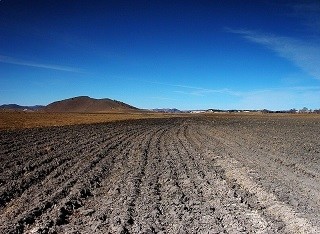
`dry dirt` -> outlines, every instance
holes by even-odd
[[[175,117],[183,116],[183,114],[174,114],[176,115],[161,113],[155,113],[143,111],[129,112],[130,111],[120,112],[115,111],[113,112],[109,111],[108,113],[62,113],[57,112],[53,113],[43,112],[34,112],[12,111],[0,111],[0,130],[16,129],[33,128],[40,127],[73,125],[86,124],[112,122],[125,120],[138,119],[160,118]]]
[[[110,123],[4,131],[0,131],[0,233],[320,233],[320,118],[316,116],[307,117],[275,116],[217,116],[137,120]]]

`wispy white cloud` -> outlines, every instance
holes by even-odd
[[[154,97],[149,97],[153,99],[164,100],[173,101],[177,101],[177,99],[175,99],[166,97],[152,96]]]
[[[258,90],[246,92],[243,92],[241,96],[235,104],[236,108],[243,109],[262,109],[264,108],[274,110],[284,110],[292,108],[301,108],[305,106],[309,108],[315,109],[320,107],[320,86],[315,86],[313,87],[288,87],[262,90]]]
[[[62,71],[70,72],[83,73],[84,71],[80,69],[66,66],[55,65],[51,64],[46,64],[38,63],[30,61],[23,60],[6,56],[2,55],[0,55],[0,62],[10,64],[25,66],[40,68],[55,70]]]
[[[320,86],[287,86],[275,88],[271,88],[250,90],[239,90],[227,88],[216,89],[192,86],[187,85],[149,81],[143,80],[138,81],[155,85],[161,85],[179,88],[179,90],[171,91],[177,94],[189,96],[190,97],[183,97],[190,101],[198,97],[205,102],[208,108],[237,109],[257,109],[284,110],[292,108],[301,108],[305,106],[309,108],[320,108]],[[221,97],[223,96],[233,101],[231,103],[225,103],[221,104]],[[170,100],[177,100],[173,98],[157,97],[151,97],[155,99]],[[177,96],[172,96],[177,98],[181,101],[181,98]],[[203,108],[196,105],[195,108]],[[133,79],[137,81],[139,80]]]
[[[156,85],[168,86],[173,87],[184,89],[182,90],[173,91],[176,93],[184,94],[188,95],[199,96],[204,96],[207,94],[217,93],[224,94],[232,95],[236,96],[241,94],[237,92],[227,88],[219,89],[203,88],[205,87],[192,86],[180,84],[166,83],[162,82],[150,81],[142,80],[138,80],[141,82],[148,83]]]
[[[282,110],[287,110],[293,108],[299,109],[305,106],[312,109],[316,109],[320,108],[320,86],[297,86],[293,87],[283,87],[266,89],[246,90],[242,90],[222,89],[221,92],[211,92],[210,95],[197,95],[197,92],[190,90],[174,91],[176,94],[189,95],[188,100],[193,100],[199,96],[204,103],[206,103],[207,108],[236,109],[259,109]],[[221,103],[222,96],[233,101],[226,103]]]
[[[259,44],[268,48],[272,50],[280,56],[290,61],[316,79],[320,79],[320,44],[314,44],[310,43],[287,37],[278,36],[269,34],[265,34],[247,30],[239,30],[227,29],[228,32],[232,33],[237,34],[249,41]]]
[[[224,94],[234,96],[238,96],[242,94],[240,92],[225,88],[223,89],[196,89],[189,91],[183,91],[177,90],[179,91],[173,91],[176,93],[188,95],[199,96],[205,96],[209,94]]]
[[[139,80],[146,83],[148,83],[157,85],[161,85],[174,87],[183,88],[197,90],[208,91],[211,89],[208,89],[200,87],[192,86],[177,84],[168,83],[162,82],[153,81]]]
[[[320,91],[320,86],[293,86],[291,87],[284,87],[265,89],[259,89],[250,91],[246,91],[238,92],[240,96],[244,96],[247,95],[263,93],[272,92],[276,92],[281,91],[279,92],[287,91],[294,92],[292,91],[299,93],[299,92],[314,91]],[[320,101],[320,96],[319,99]]]
[[[205,96],[202,94],[200,94],[196,92],[185,91],[177,90],[172,92],[174,92],[174,93],[187,95],[200,96]]]
[[[285,110],[293,108],[301,108],[305,106],[309,108],[315,109],[320,107],[320,86],[295,86],[291,87],[284,87],[265,89],[247,90],[234,90],[230,89],[210,90],[212,92],[206,92],[206,94],[213,94],[205,99],[209,98],[213,100],[219,100],[222,94],[232,98],[233,102],[226,105],[220,108],[227,109],[260,109],[281,110]],[[173,91],[176,93],[186,95],[200,96],[203,97],[207,95],[202,94],[201,91],[195,90],[188,91],[184,90],[185,91]],[[216,102],[215,104],[219,106]]]

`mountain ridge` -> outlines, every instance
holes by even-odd
[[[65,99],[57,101],[51,103],[46,106],[34,105],[36,106],[23,106],[16,104],[5,104],[0,106],[0,110],[19,111],[32,111],[55,112],[62,112],[66,113],[68,112],[73,113],[77,112],[78,113],[97,113],[121,111],[138,111],[139,109],[135,107],[120,101],[114,100],[108,98],[98,99],[92,98],[88,96],[79,96]]]
[[[0,105],[0,110],[7,110],[20,111],[18,110],[23,111],[33,111],[41,109],[45,107],[46,106],[41,105],[27,106],[20,105],[16,104],[2,104],[4,105]]]
[[[125,103],[107,98],[99,99],[92,98],[88,96],[77,96],[79,97],[74,97],[54,102],[46,106],[43,110],[47,112],[77,112],[82,113],[97,112],[120,111],[139,110],[137,108]]]

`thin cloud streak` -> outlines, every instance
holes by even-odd
[[[295,39],[287,37],[283,37],[274,35],[258,33],[253,31],[245,30],[238,30],[228,29],[225,31],[232,33],[237,34],[247,40],[264,46],[278,54],[280,56],[294,63],[298,67],[303,70],[316,79],[320,79],[320,46],[317,44],[313,44],[305,42]]]
[[[84,72],[80,69],[75,68],[66,66],[55,65],[49,64],[44,64],[32,62],[30,61],[22,60],[6,56],[0,55],[0,62],[10,64],[25,66],[40,68],[55,70],[62,71],[79,73],[83,73]]]
[[[267,89],[260,89],[243,91],[237,90],[225,89],[220,93],[216,92],[211,94],[212,106],[209,108],[215,107],[223,109],[251,109],[256,110],[260,109],[281,110],[288,110],[292,108],[301,108],[305,106],[309,108],[315,109],[319,108],[318,104],[320,95],[320,86],[297,86],[293,87],[283,87]],[[221,99],[221,95],[227,95],[231,98],[233,98],[233,103],[228,105],[220,106],[218,102],[214,102]],[[189,91],[174,91],[174,93],[185,95],[196,96],[196,91],[187,92]],[[206,95],[197,95],[201,98]]]
[[[143,83],[147,83],[155,85],[162,85],[181,88],[180,90],[171,91],[177,95],[188,95],[195,98],[207,98],[209,95],[212,101],[212,105],[222,109],[259,109],[282,110],[293,108],[301,108],[305,106],[309,108],[319,108],[318,106],[320,94],[320,86],[290,86],[266,89],[246,90],[237,90],[226,88],[218,89],[214,89],[177,84],[158,82],[134,79],[131,79]],[[215,101],[220,99],[222,94],[228,96],[234,100],[232,105],[223,106],[219,107],[219,103],[215,103]]]
[[[187,92],[183,91],[173,91],[176,93],[188,95],[199,96],[205,96],[207,94],[215,94],[213,93],[220,94],[225,94],[233,96],[240,96],[241,94],[241,92],[235,91],[226,88],[224,89],[210,89],[200,90],[200,89],[192,91]]]
[[[149,83],[151,84],[155,84],[168,86],[175,87],[183,88],[192,89],[204,91],[208,91],[211,89],[208,89],[200,87],[190,86],[177,84],[165,83],[161,82],[147,81],[144,80],[143,82]]]
[[[185,85],[168,83],[158,82],[153,81],[139,80],[141,82],[153,84],[158,85],[162,85],[166,86],[175,87],[186,89],[190,89],[193,90],[188,92],[182,91],[175,91],[173,92],[184,94],[186,94],[198,96],[204,96],[204,94],[216,93],[227,94],[237,96],[241,94],[239,93],[226,88],[222,89],[211,89],[200,87],[191,86]]]
[[[315,109],[319,108],[318,103],[319,103],[320,89],[302,89],[298,92],[293,89],[276,89],[272,90],[266,90],[259,92],[260,91],[253,92],[249,92],[241,97],[238,101],[236,105],[239,109],[243,108],[244,109],[262,109],[264,108],[274,110],[283,110],[291,108],[298,108],[306,107],[310,108]]]
[[[177,87],[185,89],[189,89],[190,91],[183,90],[179,90],[173,91],[175,93],[185,95],[197,96],[201,96],[203,97],[210,94],[220,94],[227,95],[239,98],[244,98],[249,96],[263,94],[263,93],[284,92],[290,92],[294,93],[299,94],[307,92],[320,92],[320,86],[297,86],[283,87],[267,89],[258,89],[254,90],[246,91],[235,90],[227,88],[219,89],[214,89],[184,85],[159,82],[149,81],[143,80],[139,80],[141,82],[153,84],[158,85],[163,85],[173,87]],[[133,79],[137,81],[139,81],[137,79]]]
[[[163,100],[174,101],[179,101],[176,99],[164,97],[149,97],[153,99]]]

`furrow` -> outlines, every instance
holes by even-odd
[[[38,164],[32,161],[28,161],[33,164],[31,168],[27,166],[24,167],[25,169],[16,174],[9,176],[12,178],[17,178],[22,177],[22,179],[8,185],[6,185],[0,189],[1,193],[0,198],[0,204],[1,208],[5,207],[7,203],[16,198],[22,195],[24,191],[25,191],[37,183],[41,183],[44,179],[58,168],[70,161],[72,159],[74,159],[74,155],[79,155],[83,151],[89,148],[94,148],[93,141],[94,143],[97,137],[93,138],[89,135],[88,137],[82,137],[87,140],[78,142],[77,141],[76,145],[70,147],[66,147],[61,151],[57,154],[50,158],[43,160]],[[110,136],[107,140],[112,138],[114,136]]]
[[[70,167],[65,171],[62,177],[60,176],[45,180],[48,181],[43,184],[45,185],[40,185],[40,187],[45,186],[46,183],[50,183],[51,185],[64,183],[66,185],[61,187],[63,188],[55,192],[51,195],[50,194],[53,190],[46,187],[45,191],[41,190],[40,188],[35,191],[43,191],[38,196],[43,198],[43,192],[47,193],[50,192],[46,196],[52,197],[53,203],[51,203],[51,207],[52,206],[54,202],[57,202],[57,199],[61,199],[61,195],[67,196],[71,189],[76,183],[80,177],[80,175],[85,173],[93,169],[102,159],[104,156],[98,150],[94,150],[89,154],[84,156],[86,157],[82,159],[81,158],[81,155],[78,155],[80,158],[74,165]],[[16,230],[20,229],[26,225],[30,225],[34,219],[31,219],[31,221],[26,220],[26,217],[34,216],[33,212],[28,212],[20,219],[19,224]],[[116,138],[116,143],[106,143],[109,150],[117,147],[117,142],[121,141],[127,137],[123,132],[120,137]],[[46,209],[51,208],[49,207],[41,207],[35,210],[40,210],[44,208]],[[35,214],[40,215],[44,212],[38,212]],[[86,162],[82,160],[85,159],[89,163],[84,163]],[[38,203],[37,199],[35,199],[35,203]],[[32,193],[36,188],[29,192]],[[29,197],[26,193],[26,198]],[[70,171],[70,173],[67,172]],[[76,173],[73,172],[76,171]],[[72,167],[72,172],[71,170]]]

